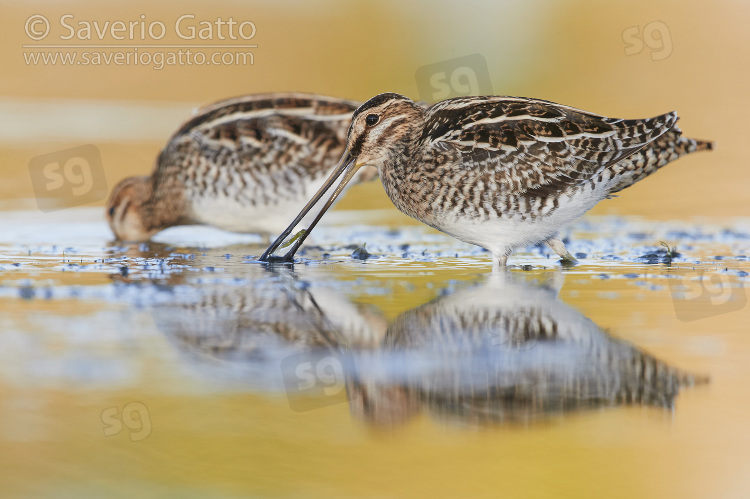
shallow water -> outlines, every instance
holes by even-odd
[[[563,269],[547,248],[535,247],[513,257],[510,273],[492,275],[489,254],[418,225],[393,229],[386,212],[333,212],[293,267],[257,264],[266,242],[205,228],[172,228],[147,245],[114,246],[99,209],[72,209],[51,213],[4,211],[0,228],[0,418],[0,464],[4,494],[19,496],[77,495],[294,496],[596,496],[742,497],[750,486],[747,421],[750,339],[746,288],[750,275],[750,223],[744,219],[723,223],[652,222],[634,218],[586,217],[567,232],[580,265]],[[373,258],[356,260],[350,255],[364,243]],[[670,258],[660,240],[680,253]]]

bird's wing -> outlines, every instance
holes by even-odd
[[[433,106],[428,110],[427,123],[422,139],[430,156],[437,159],[445,152],[459,158],[463,168],[472,170],[477,174],[494,176],[496,182],[518,193],[549,195],[589,180],[610,166],[615,164],[641,149],[672,128],[678,119],[674,112],[648,119],[630,120],[610,118],[541,100],[510,97],[469,97],[444,101]]]
[[[301,94],[266,94],[228,100],[207,106],[188,119],[172,137],[157,159],[154,175],[155,180],[176,169],[191,181],[197,176],[192,173],[200,164],[210,164],[212,168],[203,168],[207,175],[222,176],[221,170],[240,174],[230,176],[240,181],[260,185],[276,176],[323,176],[345,150],[347,129],[358,103],[348,100]]]
[[[187,118],[176,132],[175,136],[187,133],[192,129],[204,127],[208,124],[239,119],[246,119],[261,118],[269,113],[276,112],[289,115],[318,117],[322,119],[328,118],[333,119],[338,115],[347,114],[351,115],[361,103],[350,100],[303,93],[268,93],[266,94],[253,94],[220,101],[198,108],[191,116]]]

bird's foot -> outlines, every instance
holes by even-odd
[[[564,266],[572,266],[578,263],[575,257],[568,251],[563,242],[557,235],[545,241],[548,246],[556,253],[561,257],[561,264]]]

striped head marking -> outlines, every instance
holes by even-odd
[[[117,239],[121,241],[145,241],[158,231],[153,229],[149,230],[143,218],[143,204],[149,198],[151,190],[151,177],[129,177],[118,183],[112,191],[106,207],[106,217],[110,227]]]
[[[326,211],[363,166],[380,168],[388,157],[394,154],[402,154],[417,134],[413,130],[423,127],[425,111],[403,95],[392,93],[385,93],[376,96],[360,106],[352,115],[352,122],[348,130],[347,147],[337,166],[323,185],[282,234],[277,238],[260,258],[260,261],[276,260],[273,254],[312,208],[332,188],[333,192],[302,236],[297,238],[292,247],[280,261],[292,262],[295,253]]]
[[[413,135],[413,128],[420,127],[424,117],[424,111],[412,101],[406,97],[395,93],[384,93],[376,96],[363,104],[354,112],[348,134],[348,149],[352,157],[356,158],[356,165],[368,165],[379,167],[389,150],[403,148],[403,140]]]

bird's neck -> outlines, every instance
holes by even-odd
[[[150,182],[148,189],[144,190],[141,211],[142,221],[145,228],[150,231],[159,231],[172,226],[190,223],[188,213],[184,190],[181,186],[170,183],[166,184],[162,182],[155,184]]]
[[[419,164],[418,158],[419,158],[421,131],[424,126],[424,112],[420,109],[415,107],[413,115],[408,122],[400,124],[402,128],[392,138],[391,146],[386,149],[384,154],[383,169],[389,171],[396,173],[401,173],[412,169]]]
[[[398,147],[393,147],[388,150],[379,168],[380,177],[387,195],[398,209],[408,215],[419,219],[422,214],[414,211],[416,206],[422,205],[416,202],[422,194],[418,189],[421,184],[419,178],[423,173],[419,141],[420,137],[418,132],[420,123],[399,138]]]

